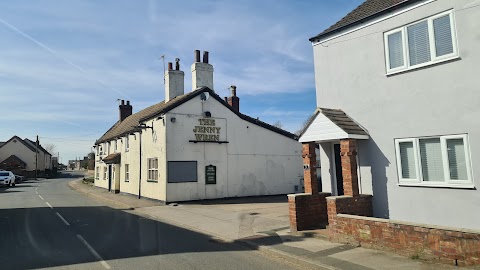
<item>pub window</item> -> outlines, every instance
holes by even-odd
[[[198,182],[197,165],[197,161],[169,161],[167,170],[168,172],[168,183],[172,183],[193,182]]]
[[[146,161],[148,161],[148,176],[147,181],[158,181],[158,158],[150,158]]]

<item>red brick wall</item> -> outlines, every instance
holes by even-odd
[[[308,165],[308,169],[304,169],[304,179],[305,193],[316,194],[319,192],[318,187],[318,183],[316,171],[316,154],[315,152],[316,146],[315,142],[311,142],[307,143],[302,143],[302,152],[303,164]]]
[[[327,210],[326,197],[332,195],[329,193],[317,193],[316,195],[301,193],[303,194],[292,194],[288,195],[289,209],[290,227],[292,232],[294,232],[309,229],[313,229],[320,228],[321,226],[326,224],[328,220],[327,215]]]
[[[438,261],[452,265],[456,263],[461,266],[476,265],[480,265],[480,231],[457,230],[453,229],[419,224],[397,222],[384,219],[360,217],[347,215],[336,215],[335,225],[330,225],[332,240],[349,243],[360,244],[363,246],[376,249],[393,251],[399,254],[422,259]]]
[[[366,195],[362,194],[357,197],[345,196],[335,196],[326,198],[327,204],[328,222],[330,227],[335,225],[337,218],[337,214],[349,214],[361,216],[365,216],[369,217],[373,216],[372,197],[371,195]]]
[[[356,158],[357,154],[356,149],[356,139],[344,139],[340,141],[340,148],[341,162],[343,183],[344,195],[349,196],[353,196],[355,197],[359,195],[359,188],[357,170],[357,163]]]

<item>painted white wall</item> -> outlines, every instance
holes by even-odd
[[[351,117],[369,131],[371,140],[358,142],[358,148],[362,190],[366,193],[371,190],[374,196],[374,215],[399,220],[476,229],[480,228],[480,215],[476,215],[480,206],[480,190],[416,187],[401,187],[397,185],[398,181],[394,142],[395,138],[468,133],[473,167],[474,183],[477,189],[480,187],[480,166],[476,166],[480,157],[480,127],[477,123],[480,116],[478,73],[478,63],[480,63],[480,37],[478,33],[480,26],[480,8],[471,6],[477,1],[471,0],[438,0],[389,19],[314,47],[314,55],[317,98],[317,105],[321,107],[342,109]],[[386,77],[383,33],[452,8],[455,10],[455,19],[460,59]],[[321,146],[322,174],[325,187],[329,184],[331,173],[326,168],[330,168],[330,148],[326,143]]]
[[[192,91],[198,88],[205,86],[211,89],[215,89],[213,87],[213,74],[214,70],[212,65],[207,63],[199,62],[194,62],[191,67],[192,77]]]
[[[176,97],[184,94],[184,72],[180,70],[167,70],[165,73],[165,102],[167,102],[172,99]]]
[[[168,113],[165,118],[167,127],[167,161],[198,161],[198,182],[186,183],[167,183],[167,201],[179,201],[244,196],[280,194],[293,193],[295,185],[299,185],[303,176],[301,152],[301,144],[294,140],[251,123],[243,120],[212,97],[202,103],[198,95],[188,102],[179,106]],[[188,140],[195,140],[193,129],[199,124],[198,119],[203,117],[203,111],[210,111],[217,127],[221,127],[220,140],[229,142],[224,144],[212,143],[193,143]],[[217,166],[217,185],[205,185],[205,168],[208,164]],[[176,119],[174,123],[170,121],[172,117]]]
[[[26,168],[27,171],[34,171],[35,169],[35,152],[30,149],[17,139],[16,143],[13,140],[7,143],[0,148],[0,161],[2,161],[11,156],[11,155],[15,155],[25,162],[27,163]]]
[[[165,201],[166,197],[165,176],[166,167],[165,158],[165,127],[162,119],[155,119],[146,122],[147,127],[152,125],[153,129],[145,129],[141,134],[137,132],[132,135],[128,135],[129,139],[129,147],[127,151],[125,147],[127,134],[117,141],[117,152],[114,148],[114,140],[110,141],[110,149],[108,152],[108,143],[103,143],[104,154],[100,156],[96,150],[95,170],[100,170],[99,179],[95,179],[95,186],[102,187],[108,189],[108,173],[105,180],[103,176],[103,171],[108,165],[103,163],[101,159],[106,157],[110,153],[121,153],[121,162],[116,168],[116,179],[118,180],[120,192],[138,195],[140,190],[140,196]],[[153,158],[157,156],[159,163],[159,176],[158,182],[149,181],[148,176],[148,158]],[[129,180],[126,182],[125,166],[127,163],[129,166]],[[142,140],[142,155],[140,159],[140,135]],[[140,161],[141,159],[141,185],[139,185],[140,173]]]

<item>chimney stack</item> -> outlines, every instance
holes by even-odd
[[[227,102],[231,107],[237,111],[239,111],[239,99],[236,94],[236,86],[232,85],[230,88],[231,92],[231,96],[227,98],[226,97]]]
[[[130,106],[130,101],[127,101],[126,105],[124,100],[121,100],[121,104],[119,106],[119,119],[121,123],[125,119],[132,114],[132,109],[133,109],[131,105]]]
[[[184,94],[184,72],[180,70],[180,59],[176,57],[175,62],[175,71],[171,62],[168,63],[168,69],[165,73],[165,103],[176,97]]]
[[[203,56],[203,61],[201,61],[200,56],[200,50],[195,50],[194,54],[195,58],[195,62],[191,65],[192,77],[192,91],[204,86],[209,88],[213,90],[213,71],[214,71],[213,67],[209,62],[209,53],[206,51],[204,51]]]

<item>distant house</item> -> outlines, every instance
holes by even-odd
[[[52,155],[42,147],[40,143],[38,145],[34,142],[28,139],[22,139],[18,136],[14,136],[6,142],[0,142],[0,169],[16,171],[15,173],[23,174],[33,176],[36,168],[41,175],[51,172],[52,164]]]

